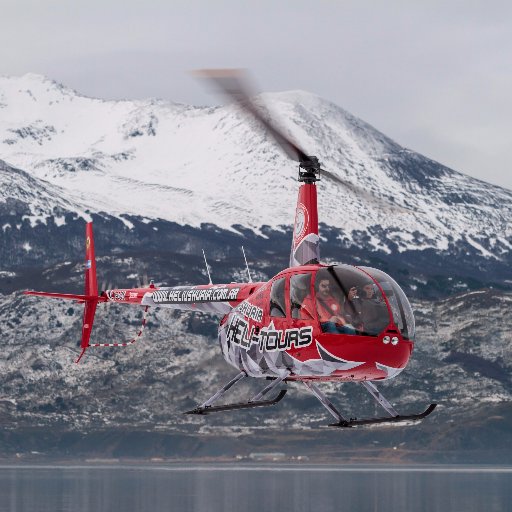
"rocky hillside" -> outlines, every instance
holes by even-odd
[[[214,336],[216,325],[210,317],[160,310],[151,314],[145,338],[128,348],[90,350],[82,363],[74,365],[81,326],[81,311],[79,306],[57,301],[47,302],[14,294],[1,296],[0,313],[4,344],[1,357],[2,391],[0,402],[3,453],[41,451],[51,455],[108,453],[113,456],[157,456],[184,456],[192,443],[198,455],[213,455],[230,438],[234,442],[225,454],[235,451],[280,451],[276,444],[282,442],[290,453],[314,452],[337,435],[345,450],[388,448],[401,443],[405,459],[446,460],[466,460],[481,457],[494,460],[510,458],[509,431],[512,426],[511,319],[507,312],[512,299],[510,294],[488,290],[464,294],[436,302],[418,302],[414,304],[418,323],[418,337],[412,362],[398,378],[379,386],[401,413],[417,412],[431,402],[439,403],[438,409],[419,426],[399,428],[395,426],[332,432],[324,427],[332,420],[319,403],[298,384],[290,384],[288,396],[277,406],[271,409],[196,417],[181,414],[209,396],[236,372],[223,361]],[[94,339],[100,342],[122,341],[131,337],[140,325],[142,312],[113,305],[100,313]],[[321,386],[349,417],[381,414],[370,397],[356,384],[325,384]],[[242,400],[255,392],[262,383],[256,380],[233,389],[232,400]],[[130,435],[144,440],[142,447],[130,446]],[[305,449],[300,440],[307,438],[311,446]],[[93,447],[83,436],[95,439]]]

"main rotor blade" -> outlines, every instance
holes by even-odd
[[[341,185],[356,195],[365,200],[371,202],[378,207],[393,211],[409,212],[409,210],[397,204],[385,201],[385,200],[375,195],[371,192],[340,177],[329,171],[322,169],[321,172],[321,176]]]
[[[237,103],[244,110],[248,112],[257,120],[261,123],[266,130],[275,140],[289,157],[294,160],[301,162],[306,162],[310,160],[309,156],[294,142],[289,138],[279,129],[267,119],[263,115],[260,108],[251,100],[246,78],[247,74],[241,70],[231,69],[213,69],[209,70],[198,70],[193,72],[194,75],[203,79],[207,79],[216,85],[220,90]]]
[[[207,80],[236,103],[245,111],[250,113],[274,139],[290,158],[299,162],[303,169],[314,169],[314,172],[320,171],[320,175],[344,187],[349,191],[365,200],[369,201],[383,209],[408,211],[400,206],[386,201],[361,187],[339,177],[331,172],[321,169],[317,158],[309,156],[278,127],[262,114],[262,108],[251,99],[254,95],[250,91],[248,76],[246,71],[238,69],[205,69],[193,71],[192,74],[200,79]]]

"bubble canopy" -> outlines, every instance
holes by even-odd
[[[403,338],[414,342],[415,332],[415,326],[413,313],[409,301],[400,287],[390,276],[380,270],[368,267],[358,267],[347,265],[336,265],[320,269],[316,272],[314,287],[319,318],[323,332],[376,336],[393,323],[400,331]]]

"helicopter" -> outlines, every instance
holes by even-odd
[[[227,363],[238,370],[237,375],[203,403],[184,413],[199,415],[277,405],[288,392],[281,387],[292,382],[302,383],[320,402],[336,421],[329,426],[346,428],[383,423],[416,423],[432,413],[437,404],[431,404],[422,413],[401,415],[379,391],[375,383],[396,377],[407,365],[414,349],[415,327],[413,311],[405,294],[395,280],[382,271],[374,268],[345,264],[321,264],[320,259],[320,243],[316,184],[323,175],[353,190],[354,185],[323,169],[317,157],[309,155],[276,124],[267,118],[258,104],[252,99],[241,72],[236,70],[202,70],[194,74],[210,81],[257,121],[276,142],[288,157],[298,162],[298,190],[289,266],[266,282],[253,282],[247,265],[248,282],[213,284],[205,261],[209,285],[159,287],[152,282],[145,287],[98,290],[92,221],[85,224],[85,293],[81,294],[24,291],[28,295],[77,301],[84,304],[79,362],[87,351],[92,348],[129,346],[142,336],[149,308],[158,307],[206,313],[219,316],[218,339],[222,355]],[[121,343],[91,343],[91,336],[97,305],[110,302],[145,308],[142,323],[134,339]],[[388,415],[361,419],[345,417],[317,385],[327,381],[360,383],[383,408]],[[249,377],[269,380],[269,384],[248,401],[218,405],[219,400],[237,383]]]

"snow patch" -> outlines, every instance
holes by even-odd
[[[56,226],[60,227],[66,224],[65,216],[55,216],[54,218],[54,222]]]

